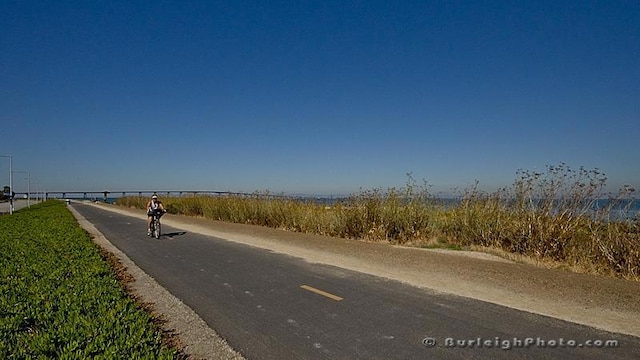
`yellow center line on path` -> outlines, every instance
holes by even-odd
[[[315,288],[307,285],[301,285],[300,287],[304,289],[315,293],[329,298],[334,300],[339,301],[343,300],[343,298],[324,291]]]

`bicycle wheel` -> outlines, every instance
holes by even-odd
[[[154,237],[158,240],[161,234],[161,225],[159,221],[160,220],[156,220],[155,222],[154,231]]]

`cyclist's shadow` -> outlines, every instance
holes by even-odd
[[[177,236],[182,236],[186,234],[188,232],[184,231],[181,231],[177,232],[165,233],[161,234],[160,238],[166,237],[167,238],[172,239]]]

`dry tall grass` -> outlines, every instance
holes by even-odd
[[[475,186],[465,191],[456,204],[447,206],[430,196],[427,183],[418,187],[411,177],[404,189],[377,189],[364,191],[331,206],[296,199],[276,198],[257,193],[252,196],[224,196],[168,197],[163,199],[168,212],[225,221],[273,227],[294,231],[338,237],[379,241],[416,246],[479,247],[499,250],[542,261],[565,264],[567,268],[590,273],[640,280],[640,219],[620,219],[612,216],[614,208],[623,204],[630,204],[635,190],[627,186],[609,201],[607,207],[594,212],[595,200],[604,196],[606,177],[596,170],[574,170],[563,164],[548,167],[545,173],[519,171],[514,185],[492,194],[483,193]],[[128,197],[117,200],[122,205],[143,208],[147,198]]]

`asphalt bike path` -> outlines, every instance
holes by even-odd
[[[472,299],[451,295],[413,286],[397,281],[331,266],[308,262],[300,258],[193,232],[163,224],[163,236],[159,239],[146,236],[146,220],[111,212],[91,205],[73,204],[73,208],[96,227],[106,238],[163,287],[193,310],[233,348],[249,359],[353,359],[488,358],[637,359],[640,355],[640,338],[618,334]]]

